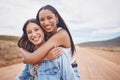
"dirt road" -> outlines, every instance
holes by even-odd
[[[77,47],[77,52],[78,54],[77,61],[79,65],[80,74],[81,76],[81,80],[120,80],[120,64],[116,63],[112,61],[97,55],[94,53],[102,53],[98,50],[94,51],[90,49],[86,48],[81,48]],[[24,65],[21,63],[22,64],[18,64],[2,68],[0,68],[0,80],[15,80],[15,77],[19,74],[21,70]]]
[[[24,65],[23,63],[19,63],[21,64],[17,64],[6,67],[0,68],[0,80],[15,80],[16,76],[19,74],[22,69]]]
[[[93,49],[82,48],[78,48],[77,46],[78,58],[79,68],[81,75],[81,80],[120,80],[120,64],[115,63],[112,61],[104,58],[100,56],[96,55],[96,53],[101,53],[106,51],[94,50],[93,52]],[[104,54],[105,55],[108,53]],[[120,57],[119,60],[120,62]]]

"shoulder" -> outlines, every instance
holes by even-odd
[[[63,44],[61,45],[64,46],[66,48],[70,47],[71,43],[70,42],[70,37],[68,33],[65,29],[60,29],[57,33],[58,35],[57,36],[59,37],[59,41]]]
[[[68,34],[66,30],[61,28],[60,27],[57,33],[63,34],[65,34],[63,35]]]

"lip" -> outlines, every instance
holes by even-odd
[[[51,29],[51,26],[45,26],[45,29]]]
[[[35,42],[39,40],[39,38],[35,38],[33,39]]]
[[[35,43],[36,42],[39,41],[40,37],[41,36],[38,36],[32,39]]]

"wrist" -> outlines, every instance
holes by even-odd
[[[49,60],[46,58],[44,58],[42,61]]]

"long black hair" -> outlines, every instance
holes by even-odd
[[[58,16],[58,20],[59,24],[58,22],[57,27],[61,27],[66,30],[69,35],[71,43],[71,47],[72,55],[74,54],[75,48],[74,43],[72,39],[71,35],[68,28],[67,27],[64,21],[58,12],[54,7],[50,5],[45,5],[47,6],[42,6],[44,7],[40,8],[36,16],[36,18],[39,22],[40,24],[39,14],[41,10],[49,10],[53,12],[54,14]]]
[[[34,23],[40,26],[39,22],[35,19],[30,19],[26,21],[23,27],[23,34],[19,40],[18,43],[18,47],[22,48],[30,52],[33,52],[35,49],[35,45],[31,43],[28,39],[27,32],[26,33],[26,28],[29,23]]]

